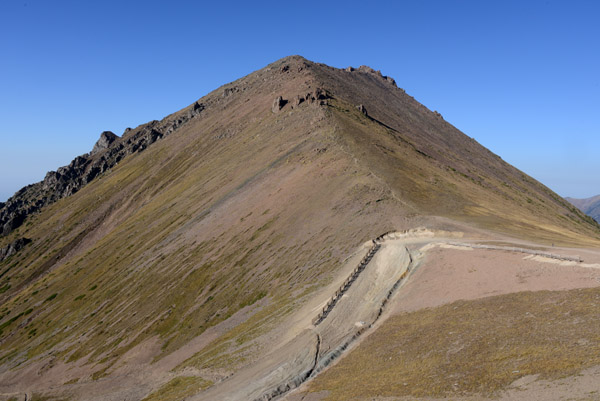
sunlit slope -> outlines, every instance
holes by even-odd
[[[54,349],[53,355],[71,362],[86,357],[97,364],[98,376],[129,348],[152,336],[160,336],[166,354],[216,323],[226,319],[241,308],[259,301],[274,304],[273,315],[311,288],[306,286],[326,280],[358,243],[401,224],[404,211],[400,204],[376,202],[386,194],[388,188],[376,181],[345,152],[326,107],[307,103],[290,112],[271,113],[272,94],[260,100],[258,92],[251,103],[239,98],[239,106],[207,113],[203,119],[178,131],[145,151],[124,160],[119,166],[73,195],[52,205],[12,234],[32,238],[33,242],[18,255],[2,263],[3,282],[10,286],[3,294],[2,362],[10,365]]]
[[[50,205],[0,242],[1,247],[18,237],[32,238],[32,243],[0,265],[1,334],[0,363],[11,368],[40,354],[66,361],[94,362],[95,378],[110,373],[119,356],[146,339],[158,337],[163,349],[156,354],[157,360],[244,307],[261,304],[264,312],[255,316],[251,332],[237,333],[235,355],[225,363],[231,371],[261,350],[242,348],[260,330],[277,324],[276,317],[290,312],[292,303],[309,296],[314,287],[325,283],[359,244],[386,231],[404,229],[425,221],[423,216],[445,216],[515,235],[552,242],[597,244],[598,226],[540,184],[511,167],[443,121],[379,75],[368,71],[342,71],[292,56],[217,90],[201,100],[207,106],[198,117],[140,153],[132,154],[74,195]],[[230,352],[230,344],[195,357],[193,364],[200,367]],[[280,95],[287,102],[272,111],[273,101]],[[356,108],[362,103],[368,114]]]
[[[470,301],[459,301],[446,305],[393,316],[344,359],[310,383],[308,391],[322,394],[321,400],[369,400],[375,395],[383,397],[417,397],[421,399],[463,399],[498,399],[502,390],[510,389],[511,384],[520,378],[558,379],[579,374],[583,370],[600,364],[600,341],[597,335],[600,325],[596,310],[600,294],[599,288],[565,291],[522,292]],[[589,397],[576,399],[596,399],[593,391]],[[518,399],[533,399],[521,394]]]
[[[572,205],[543,185],[507,163],[444,120],[438,113],[430,111],[392,83],[390,79],[367,67],[351,71],[319,65],[314,74],[339,101],[331,107],[340,131],[354,155],[393,190],[396,197],[413,204],[421,213],[446,216],[514,235],[544,242],[561,242],[573,245],[596,244],[600,236],[599,226]],[[355,108],[362,106],[368,115],[363,117]]]

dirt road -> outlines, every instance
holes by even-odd
[[[463,238],[461,233],[435,232],[418,228],[407,232],[386,234],[375,241],[364,245],[361,259],[348,276],[338,278],[339,286],[329,297],[311,305],[313,318],[305,310],[298,313],[304,317],[296,322],[298,334],[284,342],[273,346],[273,350],[258,363],[243,369],[232,377],[195,396],[191,400],[267,400],[280,399],[316,375],[360,340],[361,335],[385,319],[385,311],[388,300],[396,295],[414,271],[419,267],[424,255],[430,250],[439,247],[459,249],[479,249],[508,252],[544,258],[554,262],[578,263],[578,257],[512,246],[482,245]],[[355,257],[350,263],[356,263]]]

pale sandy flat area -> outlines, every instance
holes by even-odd
[[[596,264],[595,258],[588,257],[589,263],[562,262],[552,259],[512,252],[443,245],[439,246],[427,246],[424,259],[403,288],[394,299],[393,313],[414,311],[422,308],[433,307],[460,300],[470,300],[485,297],[523,291],[558,290],[565,290],[600,286],[600,265]]]

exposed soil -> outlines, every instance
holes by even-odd
[[[377,329],[389,325],[385,319],[393,318],[396,323],[398,317],[404,314],[455,303],[526,291],[560,291],[600,287],[600,252],[590,249],[584,251],[587,263],[579,263],[515,252],[485,249],[474,249],[468,246],[449,245],[454,241],[432,238],[428,244],[412,242],[413,253],[423,252],[423,259],[406,283],[392,300],[390,308],[383,318],[369,334],[355,343],[353,349],[360,352],[362,341],[369,341],[371,334],[378,338],[378,350],[370,349],[367,353],[382,352],[393,346],[395,340],[388,336],[385,340],[377,337]],[[559,379],[541,379],[535,374],[522,377],[493,395],[502,400],[530,399],[535,400],[551,400],[566,399],[596,399],[600,386],[598,379],[600,368],[590,367],[571,377]],[[377,385],[373,386],[371,377],[362,369],[370,369],[374,362],[365,360],[360,362],[351,350],[333,364],[334,372],[338,364],[342,370],[350,368],[361,377],[343,376],[341,383],[336,375],[326,375],[325,381],[318,378],[314,386],[311,381],[285,398],[291,401],[349,399],[338,388],[352,388],[357,380],[366,379],[373,388],[367,397],[357,395],[351,399],[364,400],[412,400],[424,398],[406,397],[377,397]],[[488,400],[487,396],[476,393],[472,395],[453,394],[450,399],[463,400]],[[405,386],[411,386],[410,379],[399,376],[391,382],[406,381]],[[381,377],[382,391],[390,378]],[[334,383],[336,391],[331,393],[325,389]],[[588,340],[580,339],[574,338],[583,345],[589,346]],[[426,359],[430,353],[424,348],[421,357]],[[459,352],[462,345],[456,349],[448,348],[450,353]],[[389,349],[389,357],[395,356],[395,351]],[[549,357],[540,350],[540,358]],[[430,395],[424,397],[429,400],[438,399]],[[565,313],[570,313],[570,306],[565,306]],[[485,386],[480,389],[484,394],[488,391]],[[536,334],[529,333],[528,338],[534,338]],[[444,386],[443,380],[434,386]],[[516,246],[518,242],[504,245]],[[454,372],[460,377],[461,370]],[[528,347],[527,342],[519,347]],[[545,367],[551,371],[556,367]],[[563,331],[565,341],[568,335]],[[383,341],[392,341],[384,345]],[[346,387],[343,380],[348,380]]]
[[[394,313],[413,311],[428,307],[433,307],[453,302],[457,300],[468,300],[497,295],[523,291],[562,290],[600,286],[600,266],[587,267],[590,263],[561,262],[556,260],[518,253],[467,248],[460,249],[454,246],[442,245],[427,250],[422,264],[395,300],[393,304]]]
[[[578,263],[507,251],[471,248],[465,238],[460,239],[465,245],[451,245],[464,234],[418,230],[410,232],[386,235],[381,248],[370,257],[358,276],[356,270],[372,246],[367,243],[351,256],[330,285],[324,287],[304,306],[259,340],[270,346],[273,351],[254,361],[228,379],[228,372],[204,371],[189,367],[173,372],[186,358],[210,344],[214,339],[243,322],[260,308],[246,308],[222,323],[208,330],[178,350],[153,363],[160,344],[156,339],[143,342],[122,356],[108,377],[93,381],[83,381],[54,388],[55,392],[90,400],[134,400],[178,376],[197,376],[217,383],[192,399],[197,400],[227,399],[236,400],[277,398],[283,394],[293,401],[308,388],[303,382],[326,368],[331,362],[335,365],[341,356],[360,346],[363,335],[377,330],[390,316],[451,303],[458,300],[470,300],[521,291],[562,290],[600,286],[600,254],[593,250],[585,251],[586,263]],[[85,368],[84,359],[78,367],[57,361],[54,365],[41,370],[33,365],[25,371],[17,371],[12,379],[5,374],[5,392],[10,392],[29,381],[40,388],[51,388],[58,382],[66,383],[73,377],[69,371]],[[506,391],[506,398],[519,391],[544,394],[535,382],[524,379]],[[315,319],[339,290],[346,288],[323,320],[314,326]],[[394,287],[409,266],[415,267],[400,288]],[[560,388],[568,388],[567,382],[560,382]],[[302,385],[299,390],[289,393],[297,385]],[[42,370],[44,378],[41,382],[38,375]],[[308,399],[321,396],[311,394]],[[354,277],[349,285],[348,277]]]
[[[511,234],[544,245],[592,246],[599,243],[600,227],[541,184],[512,167],[409,96],[390,79],[367,67],[339,70],[295,56],[283,59],[210,93],[192,105],[159,121],[133,129],[113,144],[125,143],[147,128],[165,129],[161,140],[143,142],[145,151],[131,153],[70,195],[40,209],[0,241],[0,249],[23,237],[33,242],[0,263],[0,327],[0,391],[72,396],[77,399],[140,400],[150,393],[179,395],[178,387],[193,382],[199,389],[214,381],[208,392],[245,396],[272,390],[272,384],[291,381],[315,364],[309,348],[325,361],[346,345],[343,356],[365,336],[355,336],[379,315],[383,301],[405,291],[401,286],[393,291],[407,254],[405,245],[418,260],[418,248],[435,239],[433,233],[411,241],[399,239],[397,249],[382,247],[314,331],[310,324],[361,261],[367,249],[357,245],[386,232],[424,225],[433,229],[465,232],[465,238],[514,242],[498,235],[480,232],[485,229]],[[278,376],[245,388],[241,377],[258,365],[261,374],[288,362]],[[376,331],[392,311],[390,300],[370,331]]]
[[[305,318],[295,323],[296,327],[291,332],[305,328],[297,336],[285,342],[273,343],[274,351],[269,353],[257,363],[253,364],[242,370],[229,379],[192,398],[194,400],[252,400],[256,399],[267,400],[278,398],[316,374],[343,353],[345,349],[373,324],[379,318],[381,309],[395,283],[402,277],[412,262],[403,242],[396,240],[387,240],[373,248],[366,244],[359,256],[375,255],[373,257],[361,258],[357,266],[361,266],[364,261],[368,262],[358,275],[350,274],[351,280],[343,276],[336,279],[336,284],[343,280],[334,293],[339,293],[344,288],[339,299],[317,326],[313,325],[315,318],[331,301],[331,294],[327,297],[316,297],[304,310],[310,310],[312,314],[301,313]],[[347,264],[351,266],[356,263],[356,258],[352,258]],[[375,249],[376,253],[369,253],[370,249]],[[283,327],[291,327],[284,322]]]
[[[526,376],[516,380],[504,391],[492,397],[487,397],[479,395],[467,396],[455,396],[439,398],[433,397],[382,397],[378,396],[370,397],[357,397],[352,399],[358,401],[420,401],[424,400],[431,401],[440,401],[444,400],[461,401],[555,401],[563,400],[578,401],[594,401],[600,399],[600,365],[581,371],[578,375],[561,379],[551,380],[540,380],[537,375]],[[297,395],[286,399],[290,401],[322,401],[330,394],[326,391]]]

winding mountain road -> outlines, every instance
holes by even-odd
[[[226,380],[191,398],[191,400],[257,400],[265,401],[279,399],[308,380],[314,377],[341,355],[351,346],[384,315],[386,305],[410,277],[411,273],[417,269],[425,252],[433,246],[443,245],[479,248],[531,254],[567,261],[579,260],[579,257],[564,256],[521,248],[485,245],[466,242],[456,242],[456,238],[462,238],[462,233],[434,232],[422,228],[403,232],[388,233],[366,243],[361,250],[362,257],[349,276],[339,278],[339,288],[327,299],[322,301],[314,308],[312,320],[303,319],[304,328],[293,338],[278,344],[273,344],[273,350],[256,363],[241,370]]]

